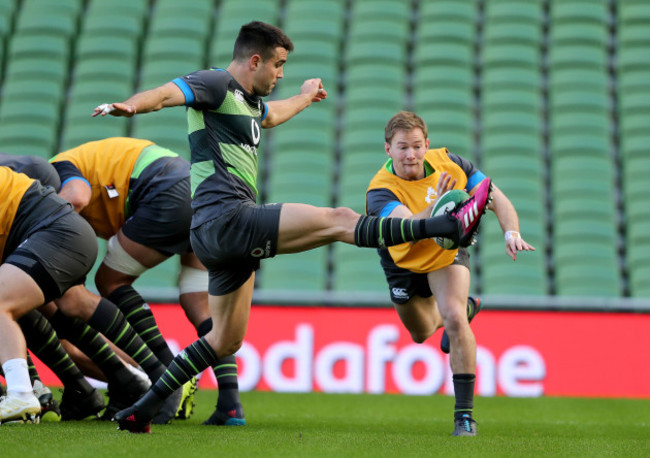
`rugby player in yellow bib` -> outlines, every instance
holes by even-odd
[[[458,250],[446,250],[437,245],[432,239],[406,243],[378,250],[389,287],[392,301],[400,319],[416,343],[422,343],[443,325],[446,333],[441,344],[443,351],[449,352],[456,400],[454,417],[455,425],[454,436],[476,436],[476,424],[472,416],[476,361],[476,343],[468,321],[480,310],[480,300],[468,297],[470,281],[468,249],[462,247]],[[418,219],[430,215],[436,199],[450,189],[464,189],[472,194],[488,179],[470,161],[448,152],[446,148],[430,149],[426,123],[414,113],[400,112],[391,118],[385,127],[385,151],[390,158],[370,182],[366,196],[366,207],[369,215]],[[535,249],[519,236],[518,216],[512,204],[498,188],[493,185],[492,202],[486,207],[495,213],[505,234],[506,242],[506,253],[515,259],[518,251]]]
[[[61,180],[60,196],[71,202],[76,211],[88,221],[99,237],[108,240],[107,253],[96,274],[95,282],[102,299],[83,288],[76,288],[57,301],[58,307],[66,314],[83,319],[112,340],[111,335],[121,341],[119,329],[132,327],[156,356],[143,364],[152,381],[156,381],[164,368],[173,360],[173,355],[158,328],[149,306],[131,285],[142,273],[176,254],[181,255],[180,301],[190,320],[200,332],[208,333],[211,325],[207,302],[207,272],[192,252],[189,240],[189,231],[191,219],[189,172],[189,163],[177,154],[146,140],[116,137],[86,143],[57,155],[51,161]],[[156,417],[155,423],[165,423],[175,416],[181,400],[182,390],[177,390]],[[105,416],[108,420],[124,403],[109,405]],[[117,319],[121,326],[105,329]],[[152,360],[161,362],[161,366],[151,367]],[[126,353],[133,357],[133,347]]]
[[[36,421],[41,411],[41,406],[33,391],[26,360],[26,344],[17,320],[44,303],[60,297],[70,288],[84,280],[86,274],[92,266],[97,253],[96,239],[90,226],[72,210],[68,202],[58,197],[52,187],[44,187],[37,181],[21,173],[17,173],[6,167],[0,165],[0,360],[7,384],[7,395],[0,397],[0,423],[13,422]]]

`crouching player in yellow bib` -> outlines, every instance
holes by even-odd
[[[96,274],[95,283],[102,296],[117,306],[160,361],[166,366],[172,361],[173,355],[158,329],[154,317],[145,301],[131,284],[144,272],[176,254],[180,255],[179,300],[186,314],[200,336],[206,335],[212,326],[208,306],[208,273],[192,251],[190,241],[191,207],[189,162],[178,155],[147,140],[117,137],[87,143],[59,154],[51,160],[59,175],[62,183],[60,195],[71,202],[75,208],[91,225],[98,236],[108,240],[107,253]],[[228,407],[239,403],[235,357],[231,361],[214,368],[220,388],[219,397]],[[163,424],[175,415],[179,400],[175,409],[169,400],[153,422]],[[87,313],[79,309],[80,298],[71,298],[69,302],[59,305],[66,312],[77,315]],[[101,302],[93,313],[104,322],[110,322],[114,311],[105,309]],[[186,405],[181,412],[188,416],[191,405]],[[79,293],[89,299],[87,290]],[[180,399],[182,390],[177,390],[176,396]],[[185,384],[185,395],[188,388],[192,384]]]
[[[392,302],[402,322],[416,343],[422,343],[443,325],[446,331],[441,344],[442,350],[449,353],[456,400],[454,416],[456,436],[476,436],[476,423],[472,417],[476,362],[476,342],[468,322],[480,309],[480,299],[468,297],[470,281],[469,256],[466,248],[446,250],[438,246],[433,238],[379,249],[381,261],[389,286]],[[429,150],[428,129],[424,121],[414,113],[400,112],[390,119],[385,129],[385,150],[390,158],[370,182],[366,196],[367,214],[376,216],[420,219],[430,215],[436,199],[450,189],[465,189],[471,194],[489,179],[470,162],[442,148]],[[508,199],[496,186],[492,185],[492,201],[487,207],[495,213],[506,236],[506,252],[515,260],[518,251],[535,249],[520,237],[517,213]]]
[[[25,340],[17,322],[21,317],[47,302],[60,297],[71,287],[83,282],[97,255],[97,242],[91,227],[73,211],[69,203],[57,196],[53,188],[43,186],[37,181],[6,167],[0,167],[0,360],[7,384],[7,395],[0,397],[0,423],[11,422],[37,421],[41,406],[33,390],[28,371]]]

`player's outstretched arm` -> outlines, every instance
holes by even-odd
[[[301,87],[301,92],[297,95],[283,100],[268,102],[268,113],[262,123],[262,127],[267,128],[274,127],[285,122],[306,108],[313,103],[326,99],[327,95],[320,78],[313,78],[315,79],[306,80]]]
[[[94,110],[92,115],[93,117],[110,115],[120,117],[131,117],[139,113],[146,113],[159,110],[166,107],[185,105],[185,96],[182,91],[176,84],[170,82],[156,88],[137,93],[121,103],[108,103],[97,106]]]
[[[505,248],[506,254],[516,261],[518,251],[535,251],[534,247],[526,242],[521,236],[519,226],[519,221],[517,213],[510,200],[506,197],[504,193],[493,184],[492,201],[488,208],[494,212],[504,233],[505,239]]]

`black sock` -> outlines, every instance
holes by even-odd
[[[26,358],[30,379],[32,386],[33,386],[35,381],[40,381],[40,377],[36,369],[32,359],[29,353],[27,353]]]
[[[101,334],[80,319],[66,316],[58,309],[50,319],[51,323],[60,338],[68,340],[91,359],[100,369],[107,379],[109,383],[116,383],[120,384],[128,382],[131,378],[131,374],[122,361],[112,349]]]
[[[90,326],[100,332],[135,360],[149,376],[153,383],[161,376],[165,369],[165,367],[156,357],[141,338],[131,326],[117,307],[113,303],[102,297],[94,313],[88,321]]]
[[[161,398],[166,398],[179,388],[185,383],[208,367],[213,366],[219,361],[215,352],[204,338],[201,338],[187,347],[176,356],[165,372],[156,383],[152,386],[152,390]]]
[[[446,215],[431,218],[419,219],[388,218],[372,216],[361,216],[355,228],[355,245],[362,247],[368,247],[383,248],[411,241],[440,236],[454,238],[458,233],[458,222]]]
[[[475,374],[453,374],[453,381],[455,396],[454,419],[460,419],[463,414],[472,414],[475,382]]]
[[[236,357],[232,355],[220,359],[212,368],[216,378],[218,386],[218,394],[217,409],[223,411],[229,410],[237,404],[241,404],[239,395]],[[210,331],[212,327],[212,320],[209,318],[200,324],[197,329],[197,332],[201,338]]]
[[[74,362],[70,358],[61,345],[57,335],[47,319],[42,314],[36,310],[32,310],[18,320],[30,350],[44,363],[51,369],[60,380],[66,388],[72,388],[84,394],[89,394],[93,389]]]
[[[110,301],[117,305],[129,322],[160,361],[166,366],[173,360],[174,356],[160,332],[149,306],[136,290],[129,285],[125,285],[114,290],[108,297]]]

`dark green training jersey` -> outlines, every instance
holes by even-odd
[[[193,217],[192,228],[223,214],[243,201],[256,201],[258,165],[257,149],[260,143],[261,123],[267,112],[267,107],[259,96],[248,93],[227,71],[220,69],[198,71],[172,81],[185,93],[188,118],[188,129],[191,154],[191,180]]]

